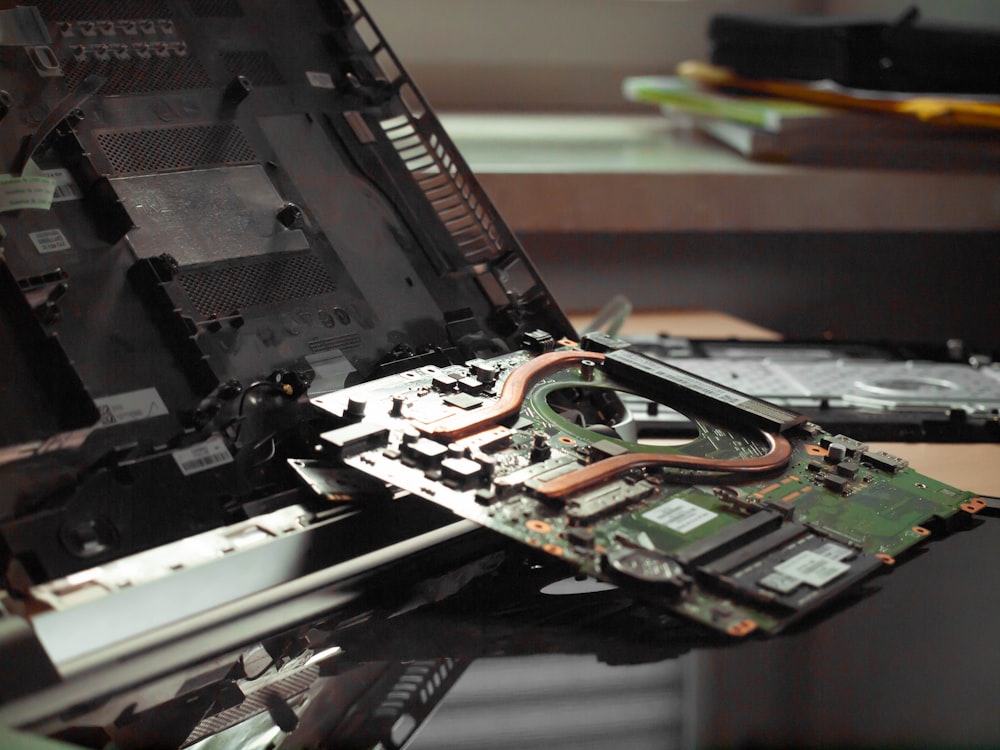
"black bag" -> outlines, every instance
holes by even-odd
[[[829,79],[847,87],[905,92],[1000,93],[1000,27],[971,26],[922,20],[917,9],[913,8],[895,22],[866,18],[720,14],[713,17],[709,27],[713,63],[723,66],[744,77],[807,80]]]

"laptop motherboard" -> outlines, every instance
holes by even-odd
[[[314,404],[342,419],[344,425],[322,435],[324,454],[569,563],[584,573],[611,581],[659,601],[673,612],[734,636],[777,631],[855,587],[937,533],[958,528],[986,505],[980,498],[917,473],[904,460],[842,435],[831,435],[801,416],[630,350],[625,344],[599,335],[585,340],[583,349],[537,335],[530,350],[447,368],[423,367],[315,399]],[[698,428],[698,437],[681,445],[645,445],[615,428],[628,422],[615,393],[636,393],[683,412]]]

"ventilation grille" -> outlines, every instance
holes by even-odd
[[[293,698],[306,692],[319,676],[320,668],[316,665],[311,665],[300,673],[286,677],[257,692],[250,693],[242,703],[213,715],[201,721],[184,742],[182,746],[187,747],[201,740],[215,735],[268,710],[269,700],[278,697],[291,703]]]
[[[403,73],[398,61],[363,9],[355,3],[350,3],[353,29],[364,43],[381,73],[398,91],[407,114],[380,121],[380,125],[467,261],[475,263],[501,256],[503,245],[489,209],[488,202],[466,167],[462,166],[445,134],[433,132],[435,126],[433,118],[424,118],[428,106]]]
[[[128,59],[120,60],[113,57],[104,61],[89,57],[81,61],[71,57],[64,65],[66,87],[73,89],[87,76],[94,74],[107,78],[99,93],[103,95],[138,94],[165,91],[206,88],[212,84],[200,63],[189,53],[181,57],[171,52],[168,57],[150,56],[146,59],[131,54]]]
[[[320,261],[314,255],[304,254],[284,259],[182,273],[178,278],[189,298],[204,320],[219,316],[226,316],[251,307],[318,295],[335,291],[335,285]]]
[[[443,143],[432,133],[428,138],[418,130],[418,121],[408,115],[381,123],[383,129],[467,261],[474,263],[498,256],[502,249],[496,228],[486,209],[486,202],[468,177],[462,173]]]
[[[96,134],[99,144],[117,175],[125,175],[226,164],[255,163],[256,155],[239,128],[232,123],[124,131],[106,131]]]
[[[242,8],[237,0],[188,0],[188,4],[193,14],[199,17],[213,17],[236,18],[244,16]]]
[[[360,335],[356,334],[348,334],[340,336],[332,337],[321,339],[314,339],[309,342],[309,349],[313,354],[317,354],[328,351],[335,350],[346,351],[355,349],[360,347],[362,342]]]
[[[170,18],[174,16],[169,3],[164,0],[40,0],[37,4],[39,10],[46,19],[52,21],[125,19]]]
[[[233,75],[245,75],[254,86],[279,86],[284,84],[284,79],[267,51],[259,50],[240,51],[225,52],[221,55],[225,68]]]
[[[433,118],[424,119],[427,109],[426,103],[413,87],[403,72],[398,60],[361,6],[353,0],[346,0],[353,30],[363,42],[381,73],[381,78],[390,82],[397,91],[407,114],[380,121],[380,125],[467,261],[477,263],[499,257],[504,249],[495,223],[488,210],[489,204],[467,168],[461,167],[446,136],[430,132],[434,127]]]

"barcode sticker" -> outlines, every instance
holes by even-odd
[[[167,414],[168,410],[164,402],[155,388],[147,388],[97,399],[94,401],[100,412],[100,424],[103,426],[126,423]]]
[[[310,71],[306,71],[305,75],[311,86],[318,88],[329,89],[334,89],[335,85],[330,74],[324,72]]]
[[[803,551],[773,568],[775,572],[797,579],[818,589],[851,569],[848,564],[834,560],[812,551]]]
[[[50,229],[29,233],[29,237],[39,253],[43,254],[69,250],[71,247],[63,232],[59,229]]]
[[[643,516],[653,522],[680,533],[685,534],[716,518],[718,514],[682,499],[676,499],[671,501],[646,512]]]
[[[233,458],[221,437],[216,436],[202,443],[180,450],[174,451],[173,456],[182,473],[187,476],[232,462]]]
[[[44,176],[55,180],[55,187],[52,202],[54,203],[72,200],[78,200],[82,198],[82,193],[73,178],[68,169],[58,169],[46,170],[42,172]]]

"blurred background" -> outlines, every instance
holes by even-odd
[[[498,110],[503,111],[643,111],[621,97],[621,81],[625,76],[671,71],[678,62],[689,59],[708,59],[709,45],[705,32],[710,18],[717,13],[781,13],[896,17],[915,4],[925,17],[959,22],[1000,23],[1000,6],[993,0],[925,0],[915,3],[904,0],[503,0],[369,0],[366,6],[436,111]]]
[[[722,310],[791,337],[942,342],[955,337],[984,346],[995,346],[1000,314],[993,299],[1000,261],[996,248],[1000,223],[1000,176],[995,166],[974,163],[959,169],[804,167],[757,163],[670,123],[652,107],[627,101],[620,91],[625,76],[671,74],[681,60],[709,60],[708,23],[718,13],[778,13],[899,18],[913,3],[889,0],[453,0],[369,0],[370,11],[564,307],[575,313],[591,312],[614,293],[625,293],[637,309],[690,308]],[[968,25],[1000,27],[1000,4],[989,0],[926,0],[918,4],[923,18]]]

